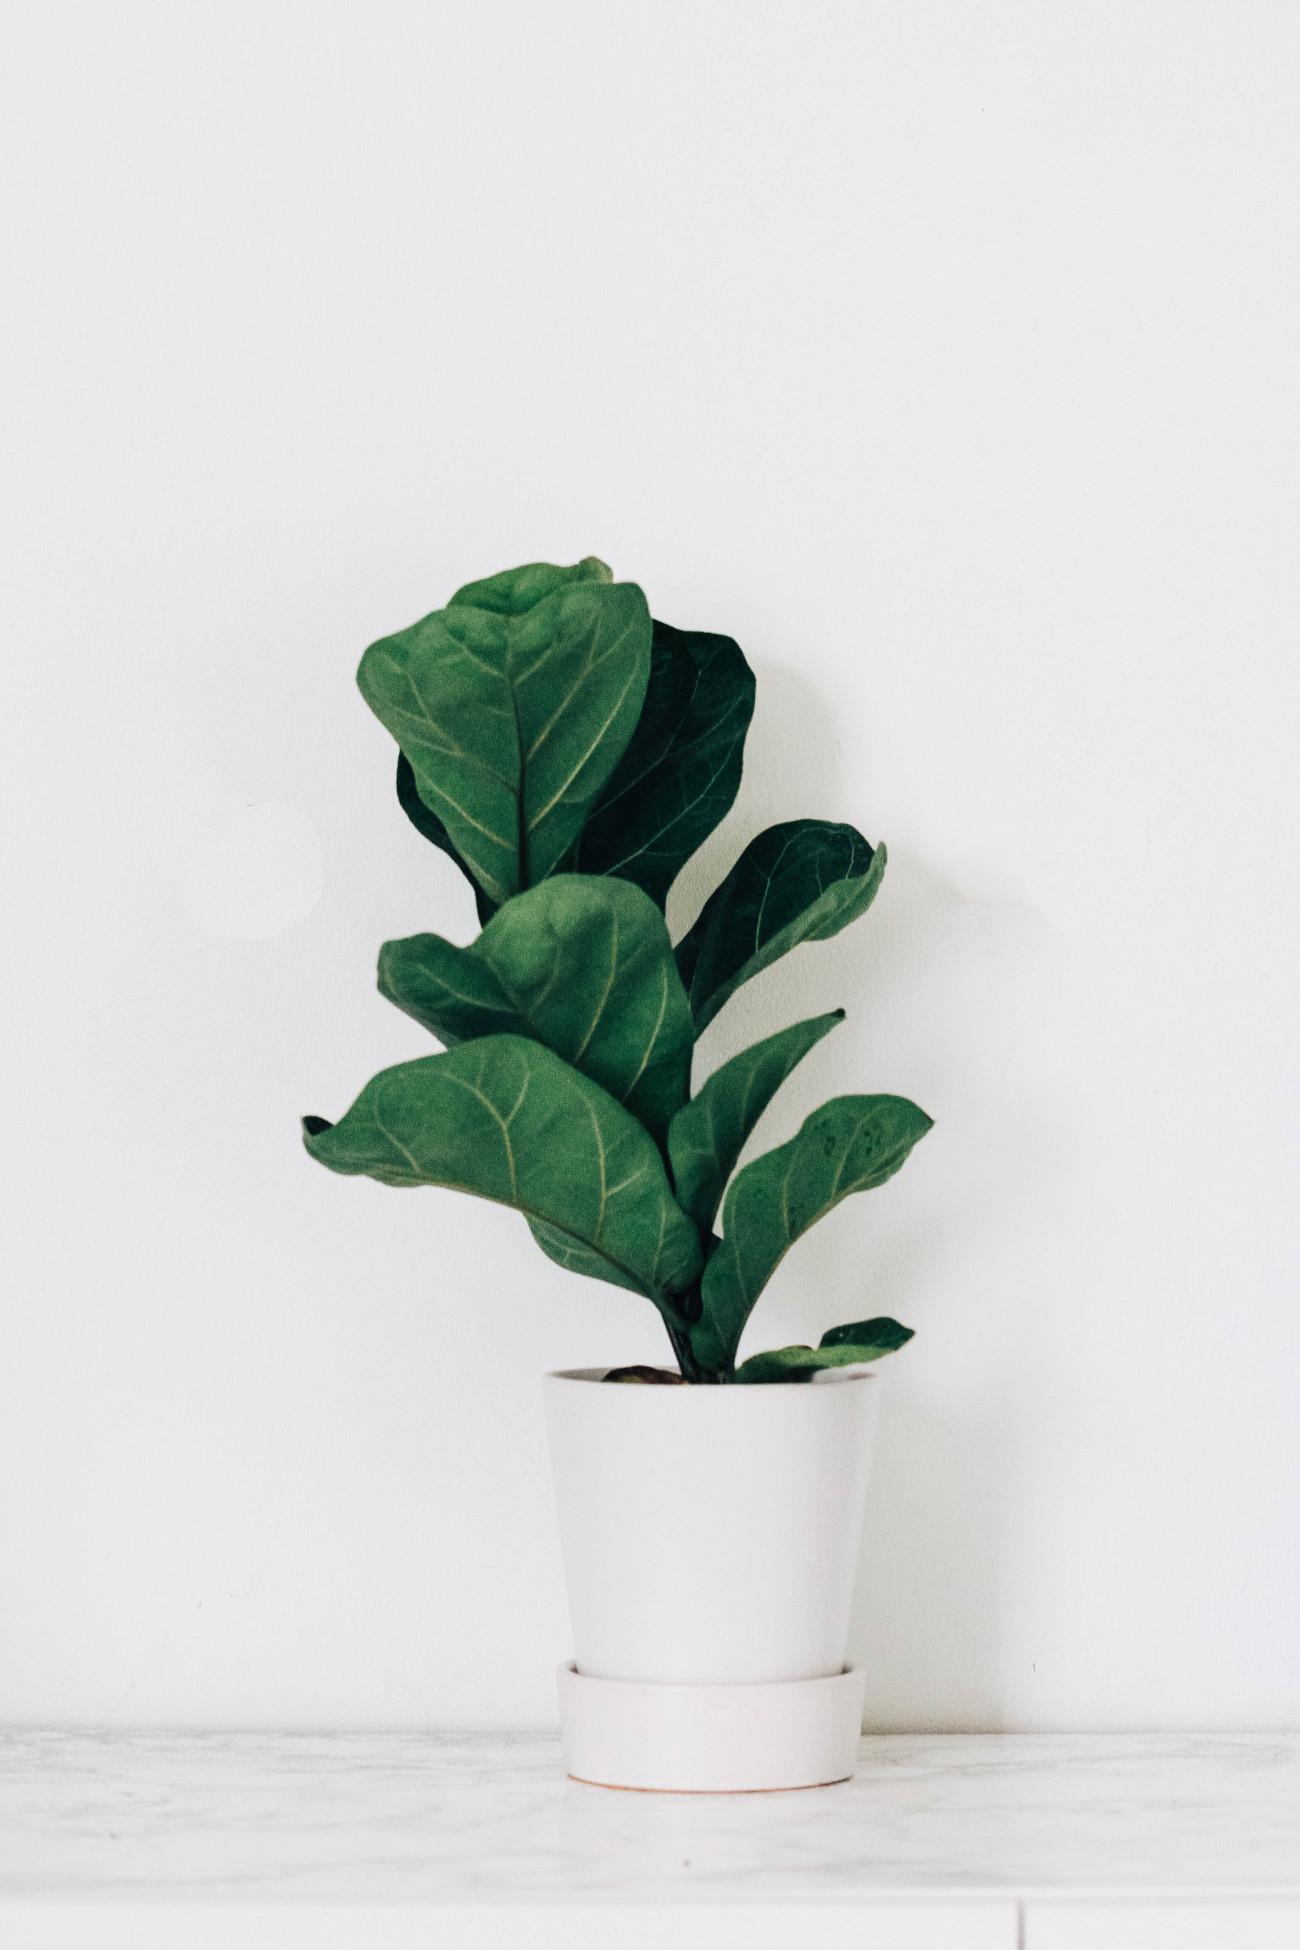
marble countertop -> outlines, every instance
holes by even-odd
[[[837,1901],[951,1895],[1025,1897],[1035,1892],[1198,1897],[1246,1893],[1300,1898],[1300,1738],[1262,1735],[898,1736],[865,1738],[857,1779],[842,1786],[765,1796],[673,1796],[604,1791],[565,1779],[556,1738],[544,1735],[7,1732],[0,1735],[0,1901],[443,1904]]]

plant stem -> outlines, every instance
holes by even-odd
[[[688,1329],[666,1322],[668,1334],[682,1376],[688,1383],[701,1384],[714,1384],[722,1381],[726,1377],[702,1367],[697,1360],[691,1345]]]

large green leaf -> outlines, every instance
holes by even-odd
[[[691,1000],[698,1035],[738,987],[802,941],[828,939],[867,909],[878,890],[887,863],[884,845],[873,848],[851,826],[816,820],[795,820],[767,829],[749,844],[677,948],[678,965]]]
[[[604,566],[581,564],[569,572],[538,564],[466,588],[443,610],[371,646],[362,658],[357,680],[368,703],[396,739],[412,770],[419,798],[442,822],[458,854],[494,904],[544,879],[561,862],[636,729],[650,665],[651,622],[642,591],[632,584],[586,579]]]
[[[380,992],[450,1045],[503,1031],[531,1035],[601,1084],[660,1138],[688,1094],[694,1026],[678,975],[664,918],[649,896],[627,881],[557,874],[505,904],[470,947],[460,948],[436,935],[424,934],[384,944],[379,961]]]
[[[810,1381],[818,1371],[870,1363],[900,1348],[914,1336],[912,1330],[891,1319],[884,1317],[837,1327],[824,1335],[818,1349],[800,1345],[759,1353],[738,1366],[733,1380],[743,1383],[789,1382]]]
[[[791,1025],[744,1050],[714,1071],[693,1097],[673,1118],[668,1132],[668,1151],[677,1199],[706,1234],[711,1230],[723,1190],[743,1147],[773,1095],[803,1056],[845,1016],[841,1009]]]
[[[701,1285],[702,1315],[691,1331],[692,1346],[701,1364],[711,1369],[729,1370],[747,1318],[761,1290],[794,1241],[849,1194],[881,1185],[898,1170],[933,1121],[911,1101],[893,1096],[847,1096],[833,1099],[811,1115],[791,1140],[746,1165],[731,1182],[723,1207],[723,1238],[708,1261]]]
[[[510,615],[519,615],[556,590],[574,582],[608,582],[611,578],[607,565],[592,556],[571,567],[534,563],[465,586],[452,597],[450,606],[472,606]],[[455,846],[442,819],[419,796],[414,771],[405,756],[399,751],[396,786],[399,805],[422,836],[449,856],[473,886],[480,924],[485,924],[499,905],[480,887],[471,870]]]
[[[538,1042],[504,1034],[384,1070],[370,1082],[337,1125],[318,1118],[303,1119],[306,1148],[321,1162],[339,1173],[368,1175],[392,1186],[435,1185],[459,1189],[516,1209],[573,1243],[586,1257],[582,1270],[650,1297],[670,1316],[672,1296],[690,1285],[699,1268],[701,1249],[696,1230],[674,1202],[660,1155],[644,1128],[606,1092]]]
[[[754,677],[738,645],[727,636],[685,631],[654,621],[649,685],[636,731],[575,844],[568,863],[577,872],[620,876],[635,882],[662,906],[679,869],[715,828],[734,801],[741,777],[744,741],[754,706]]]
[[[399,804],[411,823],[424,838],[447,855],[465,876],[473,890],[480,925],[485,924],[496,910],[496,905],[478,884],[467,864],[454,845],[443,822],[419,797],[413,770],[404,756],[399,751],[396,780],[396,791]]]

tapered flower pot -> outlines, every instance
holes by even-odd
[[[878,1382],[870,1372],[842,1372],[802,1384],[670,1387],[608,1384],[597,1370],[550,1374],[545,1379],[545,1403],[573,1631],[573,1661],[560,1669],[561,1717],[569,1773],[608,1786],[685,1791],[732,1791],[802,1787],[844,1779],[852,1773],[862,1712],[862,1674],[845,1668],[849,1619],[860,1548]]]

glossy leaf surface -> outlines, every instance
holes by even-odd
[[[874,848],[851,826],[816,820],[795,820],[767,829],[750,843],[677,948],[678,963],[700,1033],[739,986],[803,941],[828,939],[868,909],[878,890],[887,863],[884,845]]]
[[[741,777],[744,743],[754,705],[754,677],[738,645],[729,636],[682,631],[654,621],[649,684],[637,729],[586,823],[566,864],[574,871],[624,877],[640,886],[662,907],[678,871],[716,827],[734,801]]]
[[[593,556],[571,567],[543,564],[525,565],[464,586],[452,597],[450,606],[478,607],[509,615],[521,615],[544,597],[573,582],[606,582],[611,579],[608,567]],[[412,766],[399,750],[396,787],[399,805],[422,836],[449,856],[465,875],[474,889],[480,925],[486,922],[499,904],[484,892],[453,842],[442,819],[420,798]]]
[[[790,1382],[810,1381],[817,1372],[833,1368],[868,1364],[898,1349],[913,1337],[914,1331],[887,1317],[837,1327],[824,1336],[818,1348],[792,1346],[761,1353],[749,1358],[736,1369],[734,1380],[740,1383]]]
[[[733,1179],[723,1205],[723,1238],[706,1265],[701,1285],[703,1314],[691,1331],[692,1346],[703,1365],[718,1370],[730,1369],[748,1316],[763,1287],[792,1244],[847,1195],[880,1186],[899,1169],[918,1140],[931,1128],[931,1119],[912,1102],[895,1096],[847,1096],[833,1099],[810,1116],[793,1139],[747,1164]]]
[[[837,1010],[790,1026],[743,1050],[712,1073],[690,1101],[673,1117],[668,1136],[668,1150],[677,1199],[706,1234],[712,1227],[727,1182],[744,1145],[778,1088],[805,1054],[843,1018],[844,1011]]]
[[[419,800],[438,816],[458,854],[493,904],[546,878],[568,851],[637,727],[649,675],[651,626],[644,596],[635,585],[587,579],[604,565],[580,563],[574,571],[534,564],[461,590],[446,608],[371,646],[362,658],[357,683],[411,765]]]
[[[450,600],[449,607],[472,607],[512,617],[520,616],[559,590],[577,583],[609,584],[613,573],[604,562],[593,556],[572,565],[533,563],[502,571],[461,586]]]
[[[657,1147],[637,1120],[597,1085],[539,1043],[505,1034],[391,1068],[374,1077],[337,1125],[317,1118],[304,1119],[305,1148],[330,1169],[400,1187],[434,1185],[458,1189],[514,1208],[569,1242],[584,1255],[583,1271],[650,1297],[671,1312],[671,1296],[690,1284],[700,1265],[697,1231],[675,1204]]]
[[[498,1032],[531,1035],[598,1082],[660,1137],[688,1094],[694,1028],[663,917],[649,896],[627,881],[558,874],[505,904],[467,949],[428,933],[386,944],[379,957],[380,992],[450,1045]]]

